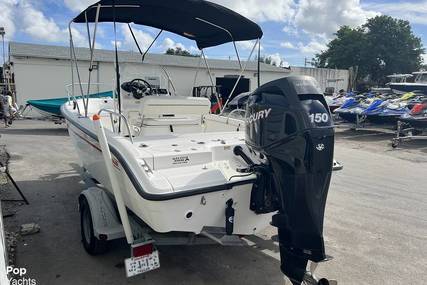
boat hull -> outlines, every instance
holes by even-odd
[[[425,94],[427,94],[427,84],[417,83],[390,83],[390,87],[393,92],[396,93],[400,94],[401,93],[406,93],[415,91],[419,91]]]
[[[379,114],[376,114],[372,115],[367,115],[367,121],[377,124],[392,124],[396,123],[400,115],[392,116],[382,116]]]
[[[342,112],[338,114],[339,117],[344,120],[348,122],[355,123],[357,120],[357,114],[355,113],[346,112]]]
[[[145,198],[135,187],[134,181],[129,176],[126,170],[132,168],[112,151],[115,174],[123,194],[123,198],[126,206],[130,210],[155,231],[162,233],[175,231],[182,232],[192,232],[198,234],[206,227],[225,227],[225,213],[226,203],[230,198],[235,202],[233,206],[235,213],[233,234],[244,235],[252,235],[264,229],[270,223],[272,214],[257,215],[249,209],[252,185],[253,181],[237,184],[228,189],[218,190],[212,189],[203,193],[174,198],[163,197],[152,198]],[[71,139],[76,149],[82,165],[90,174],[94,178],[102,184],[108,192],[113,193],[103,158],[101,150],[93,130],[90,126],[92,122],[86,118],[80,118],[84,123],[78,123],[65,114]],[[107,136],[107,140],[112,141],[111,137]],[[114,146],[119,149],[118,145]]]

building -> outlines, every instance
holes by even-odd
[[[24,43],[10,42],[9,47],[9,53],[11,68],[14,74],[16,89],[16,98],[18,105],[25,105],[27,100],[34,99],[47,99],[67,96],[65,86],[71,83],[70,49],[68,47],[28,44]],[[157,84],[164,88],[171,89],[172,85],[176,88],[176,95],[187,96],[192,96],[193,86],[205,86],[212,85],[207,68],[201,58],[158,54],[148,54],[142,64],[140,53],[120,51],[118,56],[121,63],[121,82],[138,78],[146,79],[153,84]],[[322,90],[329,86],[335,87],[335,89],[347,89],[349,74],[347,70],[324,69],[315,68],[293,67],[287,69],[261,63],[261,84],[289,75],[309,75],[316,78]],[[94,53],[93,70],[91,79],[93,92],[111,90],[114,82],[114,52],[107,50],[96,50]],[[240,71],[239,62],[231,60],[208,59],[208,63],[215,85],[225,78],[236,77]],[[76,56],[78,60],[79,71],[82,82],[87,82],[87,78],[90,56],[90,51],[86,48],[76,48]],[[257,86],[257,62],[249,62],[244,75],[245,81],[248,85],[250,90],[254,90]],[[170,75],[172,84],[168,80],[166,73]]]

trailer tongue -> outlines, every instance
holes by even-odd
[[[325,206],[333,167],[334,135],[333,125],[327,104],[314,79],[310,77],[299,76],[280,79],[266,84],[257,89],[249,99],[247,109],[246,143],[265,163],[256,165],[252,163],[251,169],[257,174],[258,180],[253,187],[250,208],[258,214],[277,211],[273,217],[272,225],[278,228],[278,238],[280,246],[281,270],[296,285],[304,281],[310,284],[331,284],[325,279],[317,280],[312,273],[306,269],[309,260],[316,263],[328,260],[325,252],[323,236],[323,225]],[[243,156],[245,160],[251,160],[239,149],[235,149],[235,154]]]

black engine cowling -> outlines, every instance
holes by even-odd
[[[256,184],[252,192],[251,209],[256,212],[269,207],[271,211],[275,209],[279,212],[273,216],[272,224],[278,228],[281,259],[281,271],[297,284],[301,283],[305,273],[308,260],[318,262],[326,259],[323,237],[323,223],[325,206],[329,187],[333,164],[334,140],[333,124],[327,104],[314,79],[306,76],[291,76],[268,83],[258,88],[249,98],[247,108],[246,144],[254,151],[265,156],[268,162],[263,171],[257,173],[259,178],[263,176],[262,185]],[[270,178],[262,174],[266,168],[272,173],[270,181],[264,182]],[[274,191],[267,195],[265,191]],[[262,197],[270,197],[264,201]],[[270,205],[277,205],[273,209]]]

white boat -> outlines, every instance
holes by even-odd
[[[221,243],[228,237],[238,237],[256,234],[271,223],[278,228],[283,271],[296,285],[306,280],[320,282],[306,267],[308,261],[319,262],[326,259],[323,241],[323,217],[332,168],[333,146],[333,128],[326,102],[314,79],[307,77],[289,77],[262,85],[249,98],[246,121],[210,113],[211,102],[206,98],[171,96],[155,96],[149,83],[141,79],[137,79],[120,84],[120,71],[118,61],[116,67],[117,78],[113,98],[86,98],[82,88],[73,88],[71,100],[60,109],[67,122],[70,135],[84,169],[101,185],[102,190],[84,191],[80,198],[83,243],[90,254],[97,253],[97,248],[102,242],[113,238],[111,227],[100,232],[93,229],[98,218],[92,213],[99,203],[105,203],[104,199],[111,199],[118,211],[127,241],[131,244],[138,243],[130,215],[157,233],[184,232],[214,238],[211,229],[223,229],[223,237],[217,240]],[[200,0],[166,1],[140,0],[114,1],[103,0],[89,7],[74,19],[71,23],[94,23],[94,34],[90,44],[93,55],[97,22],[138,23],[172,32],[194,40],[200,49],[243,40],[256,40],[252,52],[259,46],[262,32],[258,25],[230,10],[216,4]],[[79,70],[70,39],[74,80]],[[86,203],[90,204],[89,219],[85,218]],[[76,91],[80,91],[83,98],[76,98]],[[139,74],[134,74],[134,78],[142,78]]]
[[[225,205],[230,198],[234,201],[236,214],[233,234],[246,235],[255,234],[266,227],[271,220],[272,214],[257,215],[248,208],[254,175],[244,175],[235,170],[246,166],[240,157],[233,155],[233,147],[245,145],[244,122],[209,114],[210,102],[207,98],[184,97],[166,97],[148,96],[139,100],[134,109],[124,109],[124,124],[128,123],[133,139],[129,138],[127,129],[121,134],[114,133],[110,118],[114,105],[113,98],[90,99],[88,117],[80,117],[77,110],[68,105],[64,105],[63,113],[69,125],[69,132],[84,166],[92,176],[108,189],[112,189],[97,138],[96,130],[91,117],[103,110],[100,115],[113,156],[122,189],[127,189],[123,193],[124,200],[129,209],[138,216],[156,232],[168,232],[173,231],[201,233],[204,227],[224,227],[223,209],[218,205]]]
[[[410,74],[391,74],[393,75],[388,75],[387,78],[391,81],[387,83],[386,82],[385,87],[372,87],[371,90],[372,92],[379,93],[388,93],[392,92],[392,89],[390,88],[390,84],[402,83],[406,83],[408,79],[412,78],[414,76]]]
[[[389,86],[393,92],[398,94],[402,94],[410,92],[418,91],[422,93],[427,94],[427,71],[421,71],[417,72],[413,72],[412,75],[406,75],[407,77],[400,81],[394,82],[393,81],[389,83]],[[407,78],[413,77],[414,76],[415,77],[414,82],[406,82]]]

